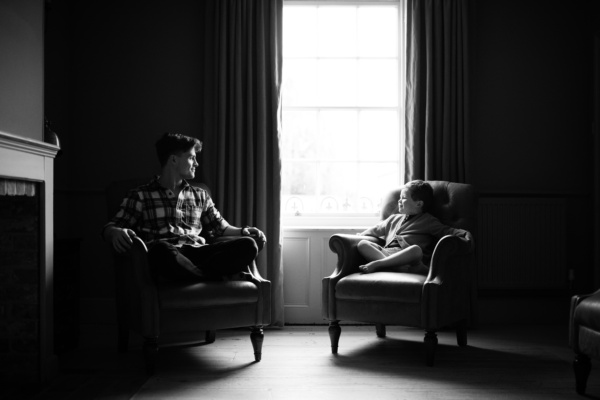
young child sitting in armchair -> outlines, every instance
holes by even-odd
[[[358,267],[362,273],[370,273],[380,271],[406,272],[426,275],[430,268],[423,262],[424,256],[430,256],[434,246],[441,237],[448,235],[453,235],[461,237],[468,241],[472,240],[471,234],[465,230],[452,228],[443,224],[436,218],[427,212],[433,201],[433,190],[430,184],[421,180],[416,180],[407,183],[402,189],[398,203],[398,213],[392,215],[378,224],[357,235],[364,236],[371,236],[386,240],[383,247],[368,240],[361,240],[358,244],[358,251],[366,259],[367,263]]]

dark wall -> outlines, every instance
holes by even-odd
[[[43,21],[43,0],[2,0],[0,6],[0,131],[33,139],[43,142],[44,112],[43,102],[44,62],[43,54],[44,48]]]
[[[542,2],[522,1],[515,4],[497,0],[472,1],[471,36],[471,100],[472,180],[482,192],[545,193],[573,193],[587,195],[592,191],[592,154],[591,73],[592,63],[591,2],[583,0],[566,3],[554,0]]]
[[[202,61],[200,54],[200,12],[198,2],[192,0],[173,2],[160,0],[127,2],[113,1],[99,3],[55,0],[51,3],[48,26],[56,19],[69,46],[61,51],[63,59],[55,60],[50,53],[48,63],[61,63],[68,57],[66,68],[68,72],[59,88],[68,88],[68,130],[64,131],[65,141],[75,148],[65,156],[69,164],[65,186],[69,188],[104,188],[111,180],[132,176],[145,176],[159,171],[153,147],[155,141],[163,131],[177,131],[200,136],[200,103],[202,91],[200,84]],[[63,92],[47,94],[63,96]],[[64,46],[64,42],[52,45]]]
[[[482,195],[551,196],[565,199],[567,228],[565,250],[568,255],[566,268],[574,271],[574,280],[569,284],[573,292],[585,292],[596,288],[594,282],[600,278],[600,272],[593,262],[595,241],[593,224],[594,216],[593,201],[594,187],[598,178],[594,176],[594,156],[593,117],[593,35],[598,22],[598,0],[580,0],[566,3],[555,0],[542,2],[524,1],[513,3],[496,0],[471,1],[470,37],[471,179]]]

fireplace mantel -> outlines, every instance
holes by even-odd
[[[53,223],[54,193],[54,159],[60,148],[55,145],[0,131],[0,178],[34,181],[40,183],[40,201],[41,205],[40,216],[41,225],[40,258],[40,381],[44,382],[50,380],[57,370],[57,365],[53,345],[53,291],[54,227]]]

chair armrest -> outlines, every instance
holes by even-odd
[[[259,305],[257,316],[257,325],[269,325],[271,322],[271,282],[261,276],[256,264],[256,261],[253,261],[240,272],[240,276],[242,280],[252,282],[257,286],[259,293],[259,297],[258,301]],[[235,239],[237,237],[222,236],[211,239],[210,243],[222,242]],[[263,242],[256,241],[260,252],[262,249],[265,243]]]
[[[157,284],[150,272],[146,244],[138,237],[134,237],[130,250],[125,255],[117,255],[115,276],[117,281],[117,305],[120,323],[124,322],[131,329],[146,337],[158,337],[159,331],[159,300]]]
[[[337,263],[335,268],[331,275],[322,279],[322,317],[329,320],[335,320],[335,287],[338,281],[344,277],[361,271],[357,268],[364,262],[364,258],[358,253],[357,245],[362,240],[368,240],[377,243],[381,242],[379,239],[367,236],[361,236],[346,234],[335,234],[330,237],[329,246],[332,251],[337,254]]]
[[[265,326],[271,324],[271,282],[262,277],[256,265],[256,261],[254,261],[249,265],[247,266],[245,270],[240,273],[242,280],[253,282],[257,286],[259,293],[259,297],[258,302],[259,306],[257,316],[257,324]]]
[[[430,266],[430,270],[427,281],[439,281],[443,280],[447,270],[448,262],[452,257],[470,255],[473,251],[473,241],[456,236],[448,235],[441,238],[436,245],[431,258]]]
[[[441,238],[436,245],[431,260],[429,273],[423,287],[423,297],[422,320],[426,328],[438,329],[448,324],[464,318],[468,318],[469,312],[469,302],[470,268],[472,260],[473,250],[472,242],[457,236],[448,235]]]
[[[359,253],[357,247],[358,243],[363,240],[368,240],[379,244],[380,239],[368,236],[361,236],[346,234],[335,234],[330,237],[329,246],[332,251],[337,254],[338,260],[335,270],[333,272],[329,277],[330,278],[339,280],[343,277],[353,273],[360,272],[358,268],[365,260]]]
[[[578,305],[584,300],[600,292],[600,289],[598,291],[591,293],[580,295],[576,295],[572,296],[570,303],[569,329],[569,345],[575,352],[579,352],[578,330],[578,326],[575,325],[574,320],[575,310]]]

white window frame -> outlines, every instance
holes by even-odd
[[[360,1],[336,0],[284,0],[284,6],[289,5],[337,5],[341,6],[348,5],[383,5],[398,4],[398,101],[399,119],[398,123],[400,139],[399,144],[399,179],[398,186],[402,185],[404,177],[405,153],[404,148],[405,126],[404,121],[405,99],[404,95],[406,88],[405,77],[406,65],[402,60],[405,55],[406,40],[405,35],[405,27],[406,21],[404,0],[364,0]],[[305,213],[294,215],[282,212],[281,219],[282,226],[286,229],[328,229],[333,227],[348,228],[361,228],[374,225],[380,218],[378,213]]]

